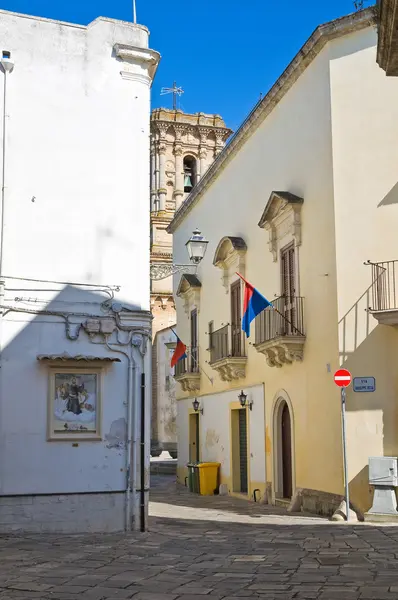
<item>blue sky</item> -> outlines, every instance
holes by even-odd
[[[163,57],[152,90],[152,107],[164,106],[171,107],[171,97],[160,96],[160,87],[172,85],[174,79],[186,92],[179,101],[181,108],[187,112],[205,112],[221,114],[232,129],[236,129],[257,101],[261,93],[266,93],[318,24],[328,21],[354,11],[353,0],[225,0],[136,0],[138,22],[149,27],[151,34],[151,47],[159,51]],[[132,20],[132,0],[2,0],[0,8],[83,24],[87,24],[99,15],[126,20]]]

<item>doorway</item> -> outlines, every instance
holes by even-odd
[[[199,462],[199,413],[193,413],[189,415],[189,462]]]
[[[241,290],[240,279],[231,285],[231,353],[233,357],[238,357],[242,356],[242,343],[241,320]]]
[[[248,441],[247,418],[247,409],[233,409],[231,412],[232,458],[232,463],[233,491],[242,494],[248,494]]]
[[[295,248],[293,243],[281,250],[281,283],[283,302],[283,314],[287,320],[283,319],[281,326],[282,330],[279,334],[283,335],[296,335],[296,330],[294,327],[296,320],[296,309],[295,305],[296,283],[295,254]]]
[[[282,408],[281,420],[282,464],[282,490],[283,498],[288,499],[292,498],[292,460],[291,425],[291,421],[289,407],[285,401]]]
[[[290,402],[283,397],[279,397],[276,403],[274,412],[273,433],[274,473],[274,488],[275,498],[282,500],[291,500],[294,490],[294,474],[295,470],[294,463],[294,420]]]

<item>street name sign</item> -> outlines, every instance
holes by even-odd
[[[374,392],[376,388],[376,383],[374,377],[355,377],[353,380],[353,392]]]

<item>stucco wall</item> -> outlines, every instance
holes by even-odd
[[[149,85],[139,81],[123,79],[120,73],[126,65],[114,56],[114,43],[123,43],[146,48],[148,44],[148,32],[129,23],[98,18],[86,28],[21,16],[1,11],[0,27],[3,48],[9,50],[15,63],[14,71],[8,76],[7,97],[6,202],[4,244],[4,273],[8,275],[52,279],[93,283],[122,285],[120,297],[138,308],[149,310],[149,221],[148,203],[149,191]],[[0,112],[4,106],[1,93]],[[129,261],[129,270],[124,262],[127,257]]]
[[[268,246],[268,233],[256,226],[273,189],[289,191],[304,199],[301,217],[301,244],[298,248],[299,278],[297,294],[304,297],[306,338],[303,362],[271,369],[252,345],[254,330],[247,346],[248,358],[246,377],[239,383],[243,388],[264,382],[267,477],[275,479],[276,452],[272,413],[279,396],[288,398],[293,412],[295,456],[294,483],[296,487],[341,494],[343,490],[340,407],[340,394],[333,381],[333,373],[343,362],[356,376],[377,375],[378,393],[366,396],[348,394],[349,452],[350,478],[354,501],[363,509],[369,501],[367,485],[357,485],[370,454],[397,453],[395,438],[397,418],[395,406],[396,382],[392,365],[396,341],[396,331],[381,325],[373,332],[375,321],[363,310],[368,306],[366,296],[358,303],[370,284],[370,268],[362,265],[367,259],[386,260],[394,258],[396,218],[397,113],[398,82],[387,80],[375,62],[376,30],[367,28],[328,43],[283,98],[218,175],[174,233],[174,261],[185,260],[185,244],[193,227],[198,226],[209,241],[207,254],[197,273],[202,283],[199,319],[199,342],[203,369],[214,379],[213,388],[202,374],[200,394],[223,391],[232,385],[222,382],[208,363],[208,321],[214,321],[214,330],[230,321],[230,298],[221,282],[222,272],[211,264],[217,244],[225,235],[242,237],[247,245],[245,277],[270,300],[280,295],[280,261],[273,262]],[[177,298],[177,327],[179,336],[189,344],[189,325],[181,301]],[[278,239],[278,250],[292,238]],[[175,276],[174,289],[180,279]]]
[[[374,376],[376,380],[376,393],[361,394],[348,390],[347,400],[349,471],[352,493],[363,497],[362,506],[367,509],[366,500],[368,493],[368,457],[375,455],[398,455],[398,439],[397,382],[394,363],[398,348],[398,333],[394,328],[379,324],[366,310],[373,304],[369,288],[371,284],[371,268],[363,264],[368,260],[375,262],[397,259],[398,194],[397,175],[398,149],[398,82],[393,78],[388,78],[376,63],[376,31],[370,30],[358,42],[354,36],[348,36],[333,45],[331,52],[331,83],[335,214],[336,218],[336,253],[339,321],[339,350],[341,359],[354,376]]]
[[[206,395],[200,397],[200,406],[203,410],[203,415],[199,415],[199,456],[201,462],[220,462],[220,482],[227,485],[229,492],[233,492],[232,470],[231,463],[231,410],[239,408],[238,395],[241,390],[236,388],[228,391]],[[264,423],[264,390],[262,385],[245,388],[249,402],[253,402],[252,410],[247,409],[248,421],[248,465],[249,495],[252,496],[254,490],[258,488],[262,492],[256,496],[258,500],[263,499],[265,494],[266,475],[265,456]],[[187,474],[186,465],[189,454],[189,415],[193,412],[191,399],[185,399],[178,402],[177,430],[178,434],[178,476],[180,483],[184,484],[184,479]]]
[[[336,292],[335,287],[332,164],[332,146],[330,121],[329,49],[325,48],[222,172],[174,234],[174,261],[184,260],[185,244],[194,226],[198,226],[209,241],[206,257],[199,268],[199,277],[202,283],[199,320],[200,351],[204,369],[214,380],[214,388],[202,374],[200,394],[208,394],[212,388],[216,392],[227,389],[230,384],[221,382],[217,375],[205,361],[209,361],[207,331],[209,321],[214,320],[214,330],[230,320],[230,298],[222,284],[222,272],[212,265],[216,247],[223,236],[241,236],[247,244],[245,276],[271,301],[281,294],[280,261],[274,262],[268,246],[268,233],[257,226],[272,190],[286,190],[304,198],[302,213],[302,245],[298,248],[300,276],[298,295],[305,296],[305,325],[307,333],[303,364],[295,364],[278,369],[268,367],[264,358],[251,344],[254,340],[254,330],[247,346],[248,358],[246,377],[240,383],[243,388],[264,382],[265,408],[264,439],[269,438],[267,446],[267,473],[270,478],[273,469],[271,429],[273,404],[282,389],[291,397],[296,431],[296,485],[329,491],[342,490],[342,476],[338,397],[335,404],[329,402],[335,391],[332,377],[326,365],[338,366]],[[178,334],[183,339],[189,339],[189,323],[184,314],[181,301],[177,299]],[[278,242],[279,249],[292,238],[285,238]],[[215,209],[220,218],[214,218]]]
[[[0,11],[0,32],[4,49],[10,51],[16,67],[7,77],[7,115],[3,275],[5,279],[5,312],[1,323],[0,440],[0,494],[5,495],[26,494],[33,502],[21,521],[21,510],[15,501],[15,524],[24,522],[28,531],[32,521],[39,527],[43,518],[42,502],[32,495],[103,492],[102,516],[89,518],[90,500],[81,503],[88,509],[79,522],[83,529],[105,530],[118,529],[125,520],[126,496],[108,499],[105,494],[127,490],[127,474],[128,364],[125,352],[133,354],[135,363],[133,397],[136,406],[134,428],[140,441],[140,374],[146,372],[146,407],[145,488],[149,483],[150,404],[151,398],[150,346],[144,363],[127,330],[106,337],[116,352],[107,349],[103,335],[88,336],[81,325],[91,316],[114,318],[128,328],[139,327],[150,332],[149,293],[149,162],[150,66],[138,56],[128,61],[116,56],[115,43],[134,47],[137,54],[148,48],[148,31],[142,26],[101,18],[84,27]],[[49,383],[47,367],[36,359],[39,354],[60,355],[66,353],[72,356],[114,356],[122,361],[107,368],[103,376],[102,399],[102,439],[98,441],[47,441]],[[76,501],[67,496],[57,504],[52,531],[65,531]],[[0,507],[0,523],[2,515],[11,511],[4,503]],[[109,291],[111,285],[120,285],[120,291]],[[3,90],[4,74],[0,73],[0,86]],[[140,464],[138,452],[137,465],[139,476]],[[117,301],[115,314],[112,301]]]
[[[169,329],[165,329],[157,333],[155,338],[156,352],[156,363],[154,367],[156,370],[156,387],[154,387],[154,400],[156,407],[152,417],[156,419],[156,423],[153,423],[153,430],[157,434],[152,440],[152,445],[168,451],[170,450],[175,451],[177,447],[176,420],[177,409],[176,402],[176,384],[173,377],[174,369],[170,366],[173,349],[167,348],[166,343],[175,342],[175,334]]]

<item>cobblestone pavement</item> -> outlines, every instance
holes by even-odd
[[[0,537],[0,600],[12,599],[31,600],[36,598],[50,600],[117,600],[129,598],[136,600],[241,600],[250,598],[275,599],[392,599],[398,599],[398,527],[362,524],[332,523],[320,518],[286,514],[282,511],[230,498],[199,498],[175,487],[167,477],[155,478],[151,501],[150,531],[146,534],[61,536],[49,535],[42,536]]]

